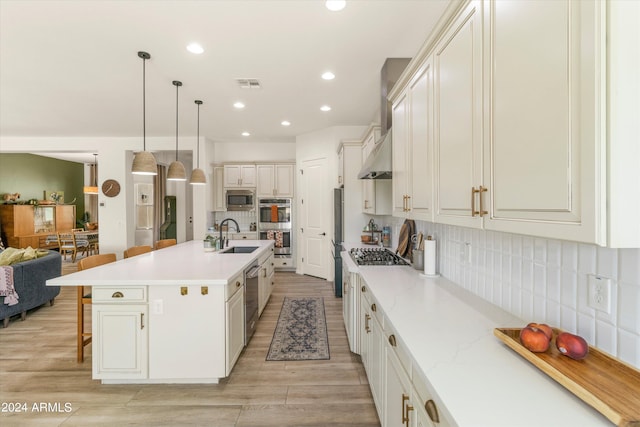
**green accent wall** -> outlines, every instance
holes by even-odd
[[[44,200],[44,191],[64,191],[64,203],[69,204],[75,197],[76,213],[76,220],[81,219],[84,212],[84,195],[83,191],[84,181],[84,164],[30,154],[1,153],[0,157],[0,203],[4,203],[1,196],[7,193],[20,193],[20,200],[25,201],[32,199]]]

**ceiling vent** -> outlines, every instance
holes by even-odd
[[[244,78],[238,78],[240,79],[236,79],[236,81],[238,85],[241,89],[260,89],[261,85],[258,79]]]

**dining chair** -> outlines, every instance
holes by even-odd
[[[124,258],[127,258],[135,256],[146,253],[151,252],[152,250],[151,246],[145,245],[142,245],[138,246],[134,246],[129,248],[124,251]]]
[[[92,303],[92,297],[91,292],[85,294],[85,286],[81,285],[77,287],[77,362],[80,363],[84,361],[84,347],[93,341],[91,332],[85,332],[84,328],[85,324],[84,315],[84,306]],[[101,265],[117,261],[115,253],[109,253],[107,254],[94,255],[81,259],[78,263],[78,271],[82,271]]]
[[[57,236],[60,254],[63,255],[65,261],[68,253],[71,253],[71,258],[72,262],[75,262],[78,251],[80,250],[82,254],[87,255],[89,250],[89,244],[88,240],[76,240],[75,233],[71,232],[72,233],[57,233]]]
[[[167,247],[172,246],[177,244],[177,240],[175,239],[163,239],[155,242],[155,250],[161,249]]]

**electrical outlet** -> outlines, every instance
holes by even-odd
[[[154,314],[157,314],[162,315],[163,313],[163,299],[153,300],[153,308]]]
[[[588,275],[588,305],[597,310],[608,313],[611,313],[611,279],[594,275]]]

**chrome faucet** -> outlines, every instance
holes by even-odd
[[[237,222],[232,218],[226,218],[221,221],[221,222],[219,226],[220,234],[219,238],[221,243],[221,248],[224,248],[224,241],[222,237],[223,225],[229,221],[233,222],[234,223],[236,228],[236,232],[240,233],[240,228]],[[228,247],[228,230],[227,228],[227,233],[226,244]]]

